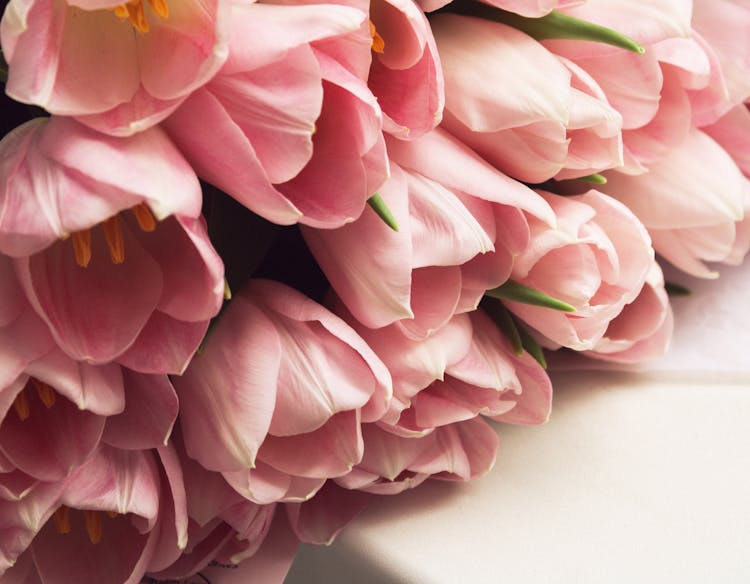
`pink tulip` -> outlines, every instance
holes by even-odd
[[[187,454],[209,470],[221,472],[226,480],[244,497],[256,503],[305,500],[314,494],[328,478],[345,474],[362,456],[361,422],[371,422],[380,418],[388,406],[391,393],[391,382],[387,369],[358,335],[339,318],[293,289],[272,281],[256,280],[234,298],[209,337],[205,350],[195,358],[185,374],[175,380],[180,398],[182,427]],[[223,391],[211,390],[218,383]]]
[[[431,130],[441,121],[444,102],[444,80],[435,42],[427,19],[413,0],[375,0],[370,5],[370,19],[373,24],[377,42],[373,42],[373,58],[368,80],[368,85],[377,98],[384,113],[384,129],[396,136],[406,139],[414,139]]]
[[[580,176],[622,164],[620,115],[610,106],[594,79],[573,65],[562,62],[535,40],[514,28],[487,20],[450,14],[440,14],[431,21],[446,79],[446,106],[443,126],[502,171],[525,182],[543,182],[566,168],[568,176]]]
[[[247,500],[233,490],[219,473],[208,471],[184,454],[179,437],[175,443],[183,471],[187,512],[187,544],[178,558],[167,564],[156,565],[152,562],[149,569],[149,575],[157,580],[177,580],[189,577],[215,562],[232,565],[255,555],[268,534],[275,511],[276,505],[258,505]]]
[[[18,564],[6,573],[6,578],[57,583],[75,581],[119,584],[138,582],[152,563],[175,557],[186,544],[184,489],[178,460],[167,446],[156,451],[120,450],[101,444],[84,465],[79,467],[65,480],[41,485],[20,501],[3,506],[0,515],[3,536],[0,540],[0,557],[4,559],[2,569]]]
[[[521,208],[546,221],[554,221],[548,205],[529,189],[494,170],[466,147],[441,130],[436,130],[414,141],[387,140],[392,161],[392,176],[379,192],[399,223],[399,232],[392,231],[372,212],[365,213],[358,221],[334,231],[303,229],[307,243],[332,285],[351,313],[367,327],[380,327],[398,321],[401,328],[413,338],[425,338],[445,324],[454,313],[475,309],[485,290],[499,285],[508,278],[513,254],[525,247],[528,231]]]
[[[228,0],[136,1],[125,4],[107,0],[12,0],[5,11],[0,29],[3,53],[10,67],[6,90],[13,99],[41,106],[54,114],[71,115],[101,131],[115,135],[130,135],[156,124],[174,110],[184,98],[211,78],[227,57]]]
[[[750,246],[750,234],[743,220],[748,208],[748,182],[731,158],[716,142],[697,129],[692,129],[681,146],[672,150],[668,156],[651,166],[648,175],[629,176],[618,173],[607,173],[608,182],[603,190],[627,205],[648,229],[656,251],[678,268],[698,277],[715,278],[719,274],[705,265],[703,261],[739,264]]]
[[[664,285],[664,277],[658,264],[654,262],[646,278],[646,282],[635,300],[624,307],[621,313],[611,321],[604,335],[595,345],[592,350],[583,352],[585,356],[618,363],[639,363],[662,357],[667,353],[672,336],[674,319],[672,309]]]
[[[200,214],[201,194],[198,181],[186,162],[157,127],[126,139],[100,135],[67,117],[32,120],[6,136],[0,144],[4,157],[0,170],[3,188],[0,192],[0,251],[13,257],[15,271],[27,299],[48,327],[57,344],[73,359],[101,363],[115,359],[128,367],[148,373],[181,372],[202,338],[211,317],[217,313],[223,298],[223,265],[210,243]]]
[[[733,159],[735,163],[747,177],[750,177],[750,111],[744,103],[735,107],[719,119],[715,123],[701,128],[701,130],[716,141]]]
[[[393,378],[393,397],[390,408],[377,424],[389,431],[406,436],[424,435],[439,427],[475,417],[480,414],[501,421],[520,424],[539,424],[547,421],[551,403],[551,384],[543,369],[527,354],[517,356],[497,327],[481,309],[467,314],[455,316],[435,334],[425,340],[415,341],[406,336],[395,325],[373,330],[357,324],[355,328],[387,366]]]
[[[698,17],[701,4],[696,4],[696,17],[692,19],[695,30],[691,28],[691,3],[663,1],[610,1],[594,0],[564,12],[573,16],[615,29],[642,44],[646,50],[646,54],[639,55],[600,44],[568,40],[548,40],[543,44],[554,53],[569,59],[588,72],[604,92],[608,101],[623,115],[624,165],[621,170],[630,174],[643,173],[652,164],[665,156],[685,139],[691,124],[703,125],[712,121],[745,97],[730,96],[727,89],[725,67],[714,46],[714,40],[707,37],[705,17]],[[732,55],[745,51],[746,39],[742,25],[744,15],[736,14],[735,22],[721,27],[720,35],[734,40]],[[713,33],[716,38],[717,23],[713,23]]]
[[[337,484],[347,489],[354,489],[375,494],[396,494],[415,487],[429,478],[457,481],[467,481],[478,477],[489,471],[494,464],[498,445],[498,435],[482,418],[472,418],[467,420],[440,427],[427,435],[410,437],[399,436],[380,428],[377,424],[363,424],[364,454],[362,461],[345,476],[335,479]]]
[[[211,82],[193,94],[164,125],[201,177],[225,191],[254,212],[275,223],[288,224],[299,222],[320,227],[335,227],[359,217],[367,200],[387,177],[388,169],[382,134],[382,115],[376,99],[366,86],[371,40],[363,11],[345,6],[234,4],[229,61]],[[248,38],[256,39],[257,44],[248,45]]]
[[[146,375],[123,369],[114,363],[97,366],[74,361],[55,349],[27,364],[19,375],[8,384],[0,387],[0,452],[11,467],[37,480],[48,481],[61,481],[76,467],[84,463],[101,441],[124,450],[156,448],[166,443],[177,415],[177,397],[166,376]]]
[[[557,215],[557,228],[552,229],[530,218],[531,243],[515,260],[512,277],[515,281],[570,304],[576,311],[569,313],[518,302],[505,301],[506,306],[545,338],[545,344],[556,347],[563,346],[579,350],[591,349],[602,339],[611,321],[639,295],[653,261],[653,253],[648,234],[635,215],[619,202],[592,189],[584,195],[566,197],[542,193]]]
[[[726,91],[723,100],[703,100],[699,103],[694,103],[694,107],[699,115],[694,115],[695,123],[701,125],[713,123],[733,107],[747,100],[750,95],[750,37],[746,34],[750,23],[750,6],[741,0],[721,0],[717,2],[694,2],[692,26],[711,48],[721,71],[721,88]]]

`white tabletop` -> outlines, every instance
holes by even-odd
[[[285,584],[356,584],[541,583],[635,583],[750,582],[750,270],[748,266],[723,269],[719,282],[699,282],[668,274],[668,280],[689,283],[693,296],[674,299],[676,322],[675,341],[669,355],[647,372],[565,372],[554,376],[555,394],[552,419],[546,426],[531,428],[496,424],[501,441],[497,465],[486,477],[467,485],[431,481],[415,490],[396,497],[379,497],[329,548],[301,547]]]

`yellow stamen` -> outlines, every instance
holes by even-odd
[[[110,518],[114,518],[118,516],[119,515],[117,512],[113,511],[106,511],[107,516]]]
[[[102,527],[101,516],[98,511],[88,510],[84,510],[85,522],[87,533],[92,544],[97,544],[101,541],[102,533]]]
[[[40,399],[47,409],[51,408],[55,404],[56,400],[56,395],[54,390],[47,384],[43,382],[36,379],[32,379],[32,382],[35,388]]]
[[[27,397],[23,388],[17,395],[13,403],[16,412],[20,420],[24,421],[29,418],[30,414],[30,409]]]
[[[122,4],[113,8],[115,15],[122,20],[126,20],[129,16],[129,12],[126,4]]]
[[[372,38],[372,50],[377,53],[381,54],[384,53],[385,43],[383,39],[377,32],[374,23],[371,21],[369,21],[370,34]]]
[[[129,2],[127,5],[129,20],[131,24],[138,32],[147,33],[150,29],[148,22],[146,18],[145,10],[141,1],[142,0],[136,0],[133,2]]]
[[[87,267],[91,259],[91,234],[89,229],[84,229],[84,230],[73,233],[71,238],[72,240],[76,262],[81,267]]]
[[[141,229],[145,232],[151,232],[155,230],[156,226],[156,220],[148,206],[144,203],[140,203],[131,209],[135,216]]]
[[[148,2],[153,11],[162,19],[167,19],[169,16],[169,9],[167,4],[165,0],[148,0]]]
[[[56,531],[60,534],[67,534],[71,532],[70,513],[70,509],[63,505],[58,508],[53,515]]]
[[[112,263],[116,264],[120,264],[124,262],[125,258],[124,240],[120,223],[119,215],[116,215],[104,221],[103,226],[104,232]]]

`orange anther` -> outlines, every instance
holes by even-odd
[[[66,534],[70,533],[71,529],[70,516],[70,509],[63,505],[58,508],[55,512],[53,516],[56,530],[59,534]]]
[[[32,377],[32,383],[34,386],[40,399],[47,409],[51,408],[56,403],[56,393],[49,385]]]
[[[125,246],[119,216],[116,215],[104,221],[103,225],[104,233],[112,263],[117,264],[123,263],[125,259]]]
[[[87,267],[91,259],[91,233],[89,229],[84,229],[84,230],[73,233],[71,237],[72,242],[75,255],[76,263],[81,267]]]
[[[372,50],[377,53],[381,54],[384,53],[385,43],[383,39],[377,32],[374,24],[370,19],[369,24],[370,34],[372,38]]]
[[[141,229],[146,232],[154,231],[156,227],[156,219],[148,206],[144,203],[140,203],[131,209],[135,216]]]
[[[101,541],[102,533],[102,525],[101,516],[98,511],[90,510],[84,510],[86,530],[89,536],[89,538],[92,544],[97,544]]]
[[[27,397],[23,388],[17,395],[13,403],[16,412],[20,420],[24,421],[29,418],[30,414],[30,409]]]

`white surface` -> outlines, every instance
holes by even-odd
[[[750,265],[740,269],[724,269],[720,282],[690,283],[692,297],[675,299],[676,339],[671,354],[650,373],[584,372],[559,374],[554,380],[555,394],[552,420],[544,427],[530,428],[496,425],[502,441],[497,464],[489,475],[467,486],[432,481],[410,493],[377,499],[328,549],[302,546],[285,584],[350,583],[365,584],[531,583],[745,583],[750,582],[750,357],[750,311],[745,306],[750,289]]]

